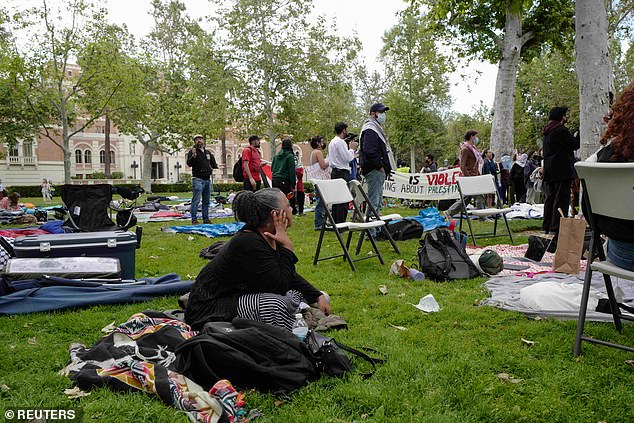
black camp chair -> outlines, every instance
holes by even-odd
[[[62,203],[67,212],[67,219],[62,227],[78,232],[87,232],[110,231],[127,230],[136,224],[136,219],[133,214],[131,209],[119,210],[117,213],[117,220],[118,224],[114,223],[109,216],[110,206],[112,199],[113,189],[110,184],[80,185],[66,184],[62,186],[61,195]]]

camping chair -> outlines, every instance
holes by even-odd
[[[510,208],[502,208],[499,194],[494,182],[494,177],[490,174],[485,175],[466,177],[458,177],[457,181],[462,209],[459,226],[459,230],[462,230],[463,222],[464,217],[467,221],[474,246],[477,246],[476,239],[472,226],[470,216],[475,216],[479,218],[494,217],[494,228],[492,233],[487,233],[479,234],[479,238],[497,237],[497,227],[500,214],[503,218],[512,244],[513,240],[506,214],[513,210]],[[496,199],[496,207],[480,209],[467,209],[467,205],[464,198],[468,196],[482,195],[483,194],[494,194]]]
[[[353,221],[357,222],[384,221],[386,225],[381,226],[381,230],[385,237],[391,244],[395,252],[400,255],[401,253],[393,238],[387,229],[387,224],[394,220],[403,220],[402,216],[399,214],[391,214],[381,216],[371,203],[367,194],[358,180],[354,179],[348,182],[348,186],[353,196],[355,205],[354,210]],[[361,249],[364,237],[360,237],[357,245],[356,254],[358,255]],[[357,209],[361,213],[357,214]]]
[[[583,335],[593,271],[602,273],[616,330],[620,332],[622,328],[622,320],[634,321],[634,316],[621,314],[612,285],[611,276],[634,281],[634,272],[623,269],[607,261],[601,240],[602,231],[597,224],[597,215],[628,220],[634,220],[634,163],[597,163],[579,162],[574,165],[581,180],[583,195],[583,206],[584,214],[589,220],[591,231],[591,238],[588,253],[588,261],[586,269],[574,348],[574,354],[578,356],[581,352],[581,342],[585,341],[634,352],[634,348],[589,337]],[[598,253],[599,261],[594,261],[595,253]],[[608,237],[615,235],[610,233],[604,233]]]
[[[63,226],[72,230],[82,232],[109,231],[126,230],[130,227],[136,225],[136,219],[132,219],[133,215],[130,210],[129,216],[121,220],[127,220],[127,222],[122,221],[120,225],[115,224],[109,216],[109,211],[112,198],[112,187],[110,184],[78,185],[66,184],[62,186],[61,195],[62,204],[67,211],[67,219]]]
[[[315,180],[314,183],[317,194],[323,203],[325,208],[326,218],[326,224],[321,228],[313,265],[316,265],[320,261],[341,257],[348,261],[353,271],[357,271],[354,262],[357,261],[377,257],[381,264],[385,264],[377,246],[376,242],[369,229],[384,226],[386,222],[379,220],[364,222],[349,222],[335,223],[334,218],[330,209],[332,205],[341,204],[348,204],[352,202],[355,209],[355,213],[361,213],[353,201],[353,197],[345,180],[341,179],[336,179],[332,180]],[[349,248],[352,238],[353,232],[360,232],[360,237],[367,235],[373,247],[375,253],[352,259],[349,253]],[[342,254],[321,258],[319,256],[324,236],[326,232],[334,232],[343,251]],[[342,236],[343,232],[348,232],[347,242],[344,243]]]

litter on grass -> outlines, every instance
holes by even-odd
[[[440,311],[440,306],[432,294],[428,294],[420,299],[417,305],[412,304],[413,306],[422,311],[427,313],[431,313]]]

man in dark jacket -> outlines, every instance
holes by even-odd
[[[203,223],[209,223],[208,211],[210,201],[211,183],[210,179],[213,170],[218,168],[215,158],[211,152],[205,148],[205,143],[202,135],[194,135],[194,145],[187,154],[187,165],[192,168],[192,185],[193,197],[191,203],[191,214],[192,224],[197,224],[197,209],[202,195],[202,209]]]
[[[387,137],[383,129],[386,121],[386,112],[390,109],[381,103],[376,103],[371,106],[369,117],[364,121],[360,138],[360,164],[362,173],[366,179],[368,187],[368,196],[371,203],[378,212],[382,206],[383,188],[386,177],[392,170],[396,170],[396,163],[388,142]]]
[[[565,107],[555,107],[550,111],[549,122],[543,129],[543,151],[544,159],[543,186],[545,194],[543,228],[546,233],[552,232],[557,234],[559,230],[559,222],[560,216],[558,209],[562,209],[563,215],[567,216],[570,203],[570,190],[574,172],[574,151],[580,148],[580,140],[577,132],[574,137],[565,125],[569,118],[569,109]]]

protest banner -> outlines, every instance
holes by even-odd
[[[383,196],[387,197],[418,200],[432,200],[455,199],[459,198],[459,193],[456,178],[462,175],[459,168],[453,168],[444,171],[429,173],[414,174],[408,173],[392,172],[385,180],[383,191]]]

